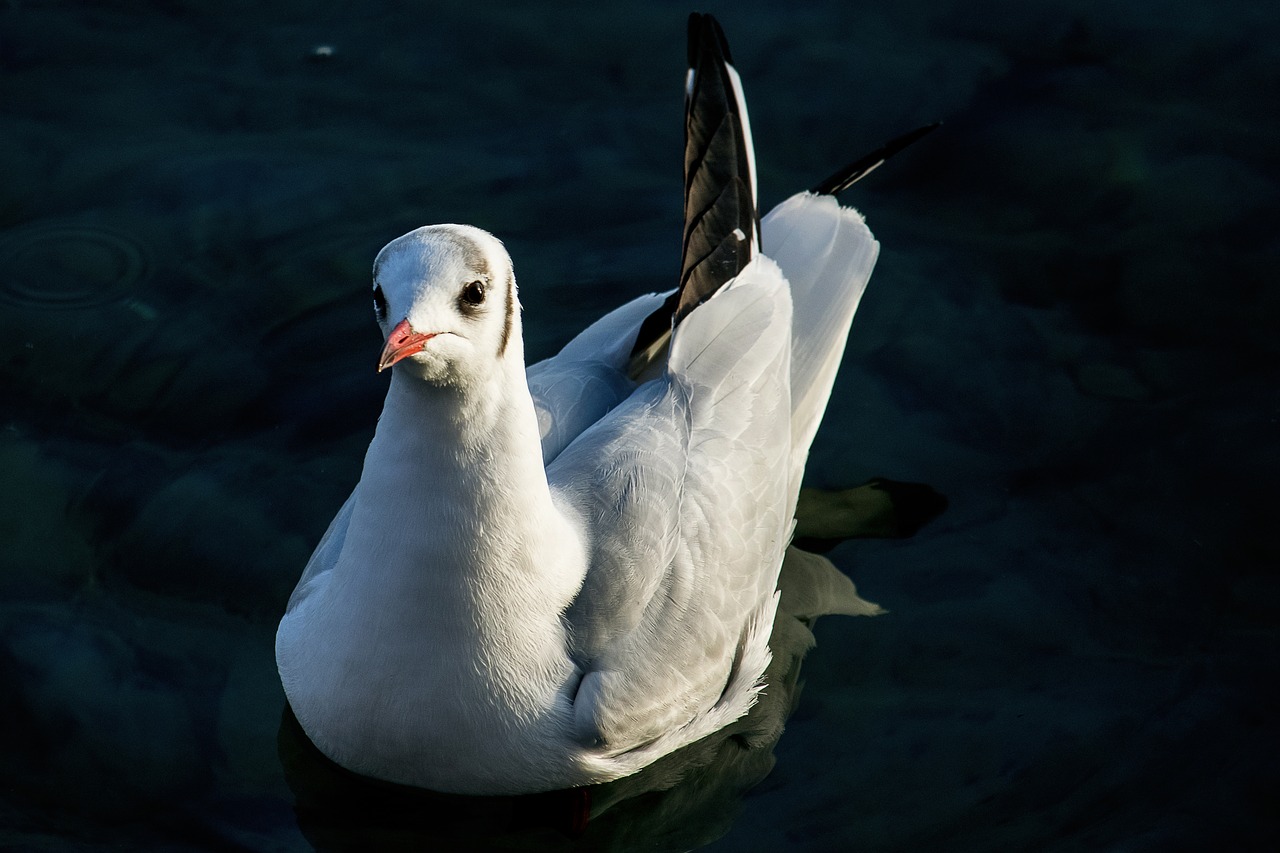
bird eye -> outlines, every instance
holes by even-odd
[[[479,280],[468,282],[461,291],[461,300],[468,305],[473,306],[479,306],[484,302],[486,294],[485,284]]]
[[[380,285],[375,285],[373,291],[373,296],[375,315],[380,322],[385,322],[387,315],[387,304],[385,296]]]

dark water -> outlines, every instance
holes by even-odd
[[[750,99],[765,202],[775,202],[891,136],[940,118],[946,127],[850,192],[884,245],[809,472],[815,486],[849,486],[875,475],[930,483],[950,497],[950,511],[910,541],[845,543],[830,556],[888,616],[823,619],[771,774],[686,836],[724,850],[1086,850],[1271,849],[1277,831],[1277,505],[1280,329],[1278,195],[1280,26],[1269,4],[867,2],[711,4],[730,36]],[[678,253],[683,4],[500,4],[12,2],[0,14],[0,848],[306,850],[276,748],[283,701],[271,660],[274,624],[309,552],[354,481],[384,393],[366,287],[371,258],[384,242],[421,223],[473,222],[502,236],[516,261],[531,357],[546,356],[589,320],[632,295],[669,285]]]

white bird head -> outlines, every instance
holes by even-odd
[[[447,224],[422,227],[391,241],[379,252],[373,266],[373,291],[376,316],[386,340],[378,365],[379,371],[395,365],[432,384],[467,387],[484,381],[508,355],[522,359],[516,287],[511,260],[500,240],[485,231],[471,226]]]

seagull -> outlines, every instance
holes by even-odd
[[[518,794],[591,785],[627,776],[741,718],[764,689],[779,570],[791,538],[804,463],[826,406],[849,329],[880,249],[860,214],[834,196],[927,129],[904,136],[758,217],[756,165],[742,86],[718,21],[696,12],[689,20],[682,266],[673,291],[634,298],[586,328],[555,356],[526,368],[519,301],[511,257],[498,238],[474,226],[450,224],[421,227],[388,243],[373,262],[373,303],[385,341],[377,366],[392,373],[386,400],[357,485],[314,550],[278,627],[275,657],[287,699],[303,730],[325,756],[359,775],[437,791],[481,795]]]

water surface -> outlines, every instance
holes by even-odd
[[[1260,4],[871,2],[709,5],[726,26],[752,107],[764,199],[770,204],[898,133],[943,118],[944,128],[849,193],[884,244],[809,471],[814,486],[847,487],[877,475],[929,483],[950,496],[949,512],[910,541],[845,543],[830,555],[888,615],[824,619],[772,772],[701,838],[724,850],[1261,849],[1276,831],[1276,632],[1277,328],[1276,13]],[[498,233],[515,258],[531,358],[548,355],[591,319],[633,295],[669,286],[678,258],[685,6],[621,4],[191,3],[9,3],[0,14],[0,685],[0,847],[306,850],[276,748],[283,701],[272,662],[273,627],[311,549],[354,482],[385,391],[367,290],[370,261],[383,243],[422,223],[467,221]]]

